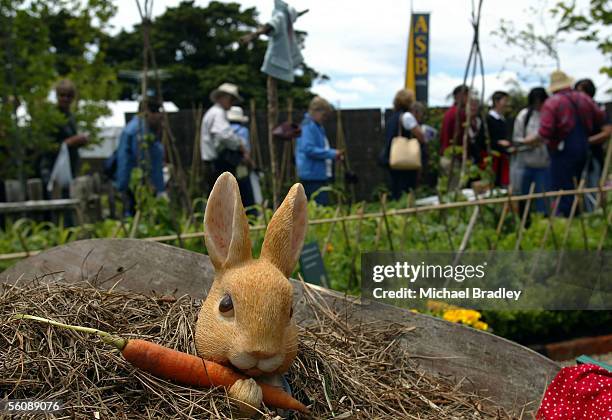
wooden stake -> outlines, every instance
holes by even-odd
[[[521,220],[521,222],[519,227],[517,239],[515,243],[515,251],[519,250],[523,235],[524,230],[526,225],[529,214],[531,202],[531,198],[528,198],[525,204],[525,206]],[[531,182],[529,193],[530,197],[534,193],[535,187],[535,182]]]
[[[256,107],[256,103],[254,99],[251,99],[250,104],[250,119],[251,117],[249,133],[250,137],[251,153],[252,157],[257,168],[262,168],[263,162],[261,152],[261,148],[259,144]]]
[[[603,233],[597,248],[597,251],[600,252],[602,251],[604,244],[608,234],[609,226],[612,222],[612,213],[611,211],[608,215],[604,229]]]
[[[387,237],[389,245],[391,251],[394,251],[393,241],[392,239],[391,232],[387,216],[386,207],[387,194],[386,193],[382,195],[381,202],[382,218],[383,218],[387,234]]]
[[[466,249],[475,226],[479,213],[480,207],[476,206],[473,211],[471,216],[466,230],[461,243],[458,251],[461,255]]]
[[[336,222],[332,222],[332,223],[328,231],[321,254],[322,258],[326,255],[327,251],[328,244],[330,243],[333,232]],[[336,209],[334,218],[336,221],[340,220],[339,215],[341,210],[341,206],[339,203]]]
[[[273,130],[277,124],[278,118],[278,103],[277,80],[268,75],[267,82],[268,119],[268,143],[270,159],[272,196],[272,203],[275,211],[278,207],[279,203],[278,198],[279,193],[278,164],[276,157],[276,148],[274,142]]]
[[[357,269],[356,267],[357,257],[360,253],[361,248],[360,245],[362,225],[365,208],[365,203],[363,203],[357,213],[360,217],[358,221],[356,234],[355,247],[352,252],[351,263],[351,268],[352,272],[351,281],[349,284],[349,288],[353,287],[352,286],[352,282],[353,278],[357,281]]]
[[[454,246],[452,241],[452,237],[446,216],[446,211],[440,211],[439,214],[444,226],[448,241],[449,245],[449,250],[454,250]],[[440,190],[437,190],[439,205],[442,205],[442,197],[439,191]]]
[[[604,186],[608,176],[609,167],[612,161],[612,141],[607,141],[607,149],[606,156],[602,170],[602,173],[599,182],[599,186]],[[603,196],[601,193],[598,197],[597,207],[603,202]]]

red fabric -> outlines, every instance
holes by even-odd
[[[493,153],[492,168],[496,176],[496,185],[504,186],[508,186],[510,182],[510,174],[509,176],[510,168],[510,160],[508,155],[505,154]]]
[[[452,107],[448,109],[444,115],[440,135],[440,150],[441,156],[446,149],[451,145],[455,133],[456,121],[458,110],[457,106],[453,105]],[[459,145],[462,140],[463,136],[463,123],[459,123],[459,132],[457,138]],[[461,110],[459,118],[461,122],[465,121],[465,112]]]
[[[595,365],[586,364],[577,366],[563,368],[554,379],[547,389],[541,405],[536,416],[537,420],[589,420],[593,419],[608,420],[612,419],[612,373]]]
[[[551,141],[554,149],[559,142],[565,139],[575,126],[576,120],[573,102],[577,108],[580,115],[581,120],[586,127],[588,134],[592,134],[595,128],[602,126],[605,121],[605,114],[589,96],[581,92],[566,89],[558,92],[546,100],[540,112],[540,124],[539,135],[542,137]]]

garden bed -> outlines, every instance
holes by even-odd
[[[102,329],[130,337],[139,337],[194,354],[193,332],[199,303],[187,296],[163,298],[124,291],[105,291],[86,284],[33,283],[29,286],[3,286],[0,296],[1,337],[0,359],[5,361],[0,368],[0,397],[12,399],[61,400],[64,406],[63,415],[69,418],[85,416],[103,418],[231,418],[231,404],[225,392],[217,389],[189,389],[155,378],[132,367],[115,351],[96,338],[35,323],[11,320],[15,313],[28,313],[70,323]],[[375,322],[352,325],[310,295],[306,302],[316,316],[312,323],[300,327],[301,338],[298,356],[287,377],[296,398],[309,405],[315,418],[408,418],[431,419],[456,418],[511,418],[491,401],[459,389],[457,383],[423,372],[399,344],[400,339],[410,339],[411,329],[405,325]],[[276,414],[265,409],[265,415],[271,418]]]

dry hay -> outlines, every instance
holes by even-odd
[[[195,354],[193,339],[198,303],[188,297],[164,298],[120,291],[105,291],[86,284],[77,285],[32,283],[26,286],[4,286],[0,293],[0,399],[62,400],[64,418],[232,418],[231,403],[222,389],[189,389],[153,377],[130,366],[117,351],[103,344],[97,337],[27,321],[10,320],[16,313],[27,313],[71,324],[93,327],[127,337],[148,339],[173,348]],[[288,376],[296,398],[310,405],[314,418],[364,418],[456,419],[509,418],[505,413],[480,397],[460,391],[455,383],[428,375],[417,368],[416,363],[403,352],[398,340],[411,335],[407,326],[382,324],[352,325],[323,305],[309,292],[306,299],[315,315],[312,325],[301,327],[300,353]],[[276,412],[265,411],[265,418],[275,418]]]

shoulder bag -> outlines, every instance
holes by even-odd
[[[420,170],[422,165],[421,158],[421,149],[419,141],[415,138],[408,138],[402,135],[402,115],[400,115],[398,123],[399,125],[398,135],[392,139],[391,144],[389,158],[389,167],[393,170]]]

